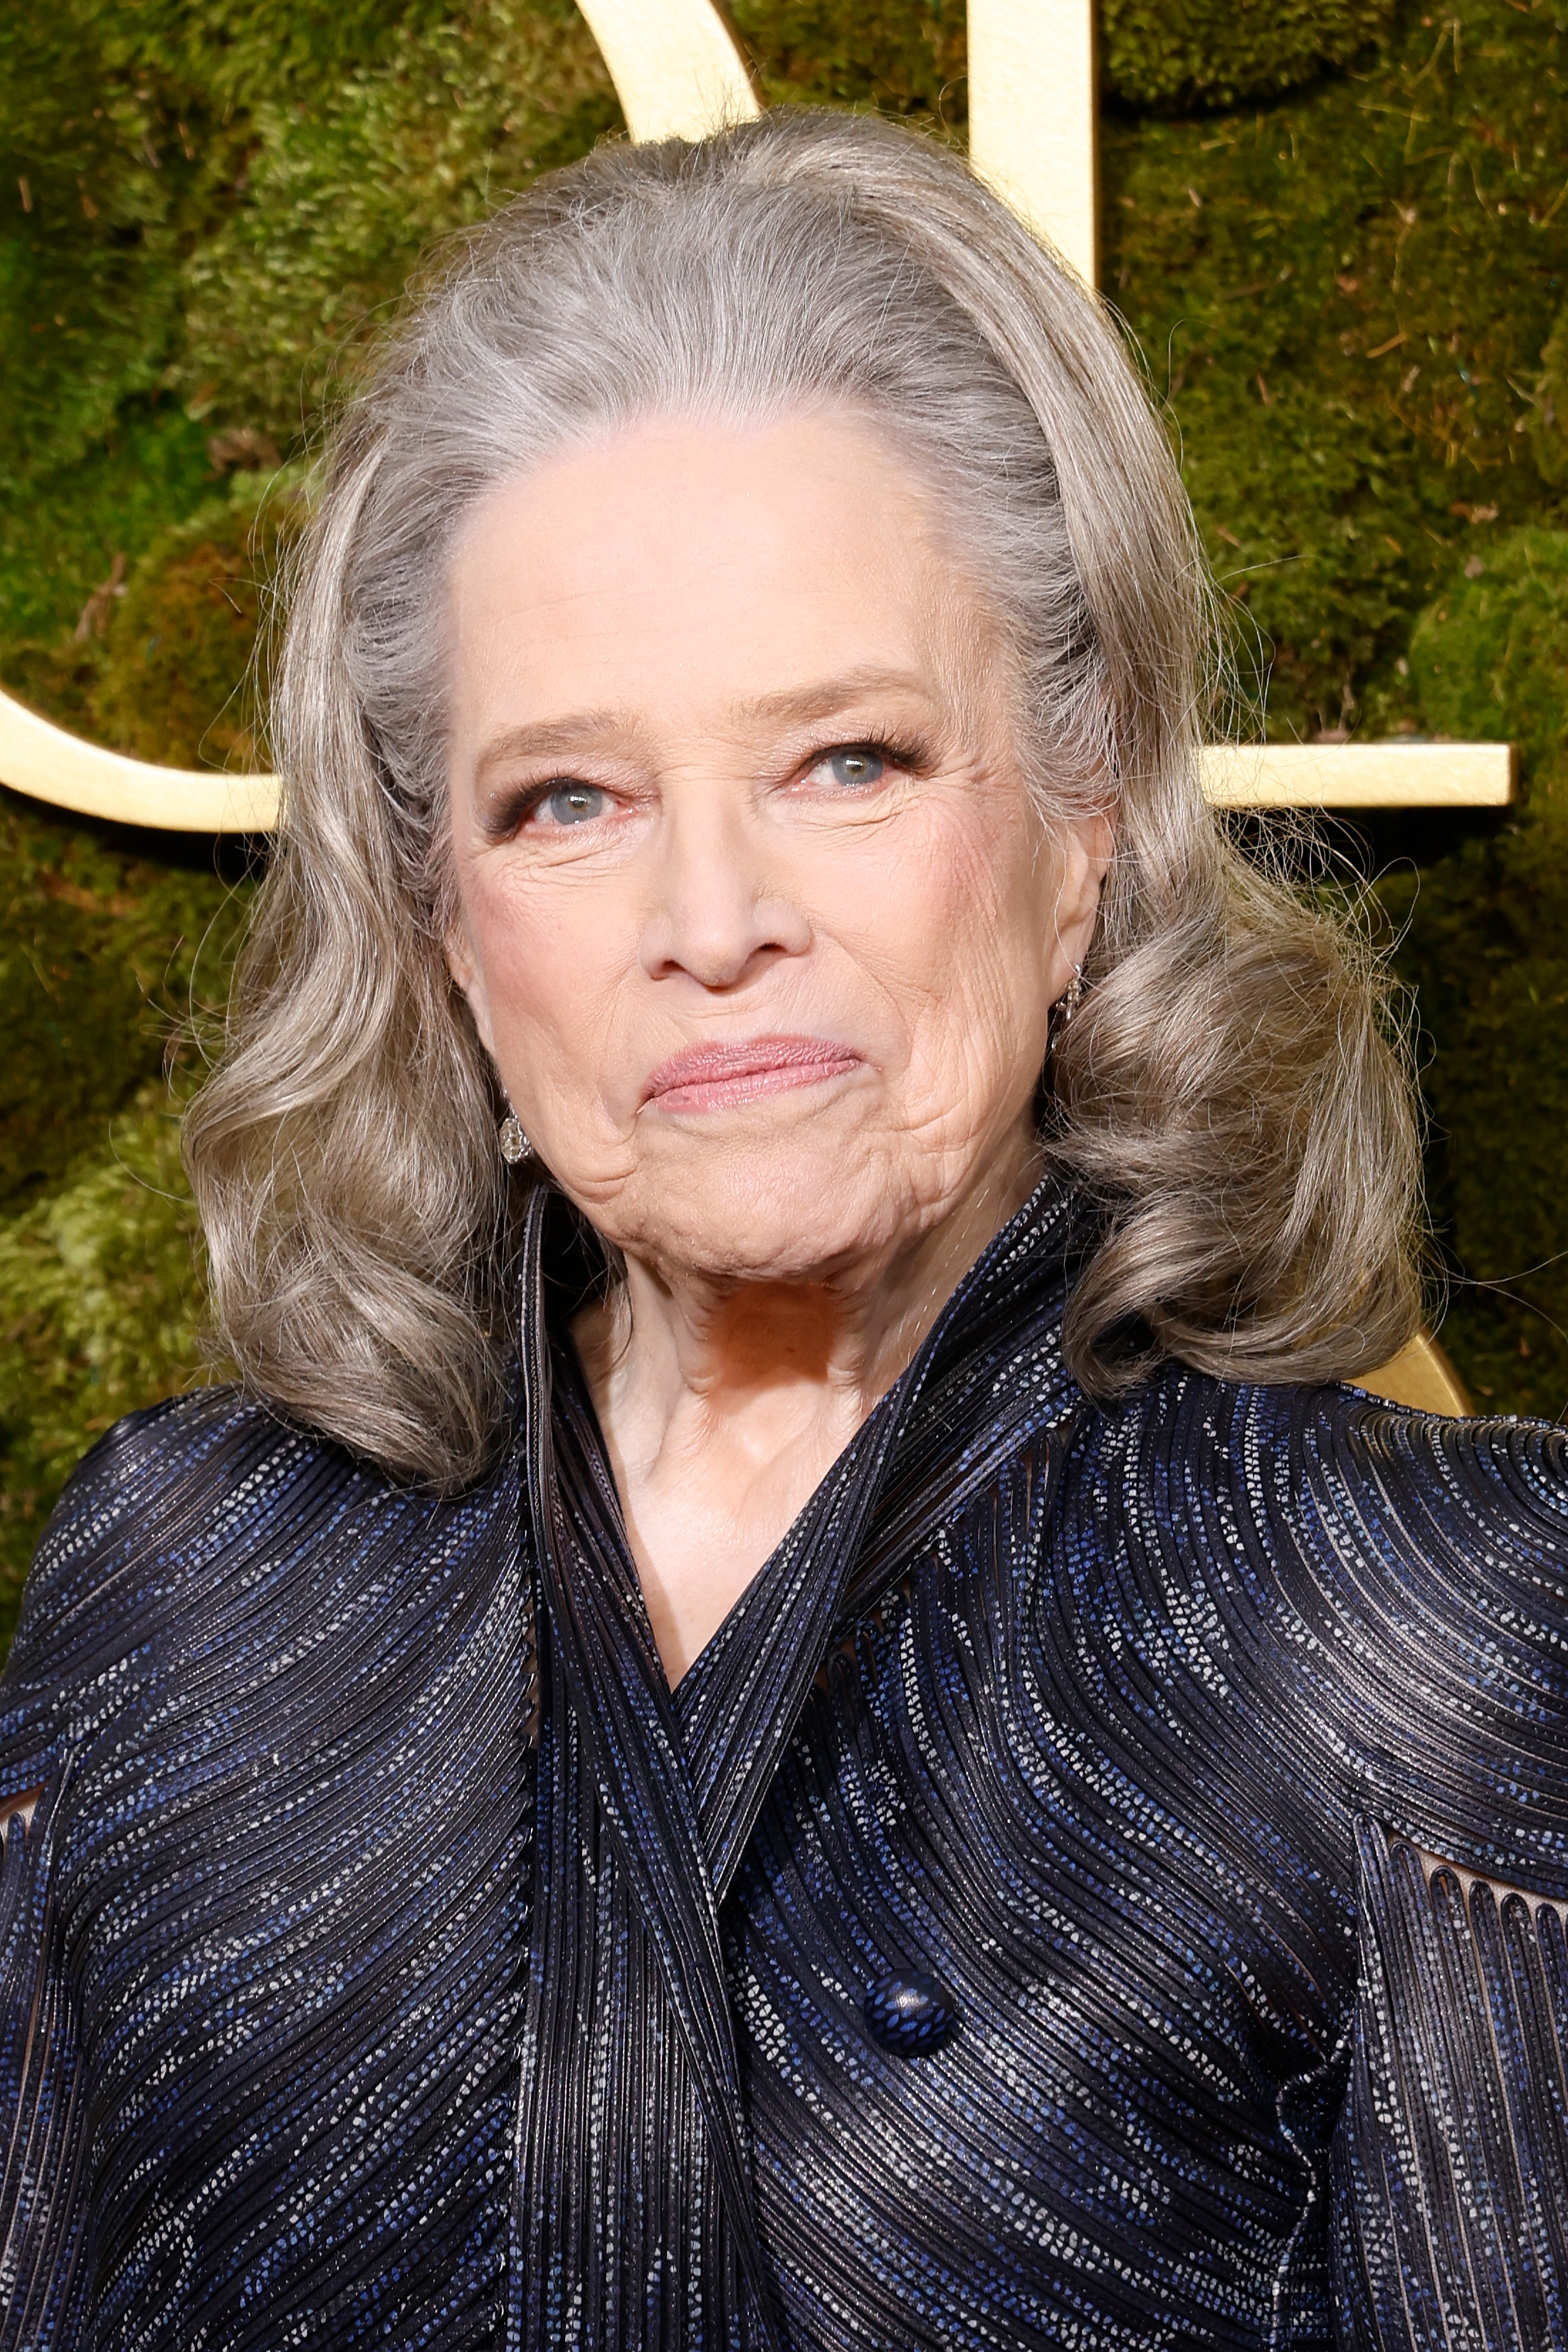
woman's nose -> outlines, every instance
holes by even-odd
[[[695,804],[670,811],[661,827],[653,891],[640,946],[640,961],[649,978],[663,979],[685,973],[707,990],[722,990],[740,985],[779,957],[802,954],[811,942],[809,919],[768,866],[757,824],[716,793],[694,796]]]

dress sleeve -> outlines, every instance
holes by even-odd
[[[57,1895],[66,1842],[81,1834],[73,1799],[73,1759],[107,1717],[150,1638],[158,1553],[192,1489],[191,1464],[241,1419],[229,1391],[214,1391],[129,1417],[107,1433],[74,1473],[42,1538],[26,1582],[15,1640],[0,1682],[0,2352],[78,2352],[90,2341],[87,2101],[78,2057],[78,2004]]]
[[[4,2352],[76,2352],[84,2318],[77,2291],[81,2265],[80,2139],[77,2042],[63,1969],[49,1931],[49,1857],[60,1791],[57,1781],[39,1793],[30,1821],[16,1811],[6,1822],[0,1867],[0,2128],[5,2132],[0,2182],[0,2346]]]
[[[1563,1930],[1568,1907],[1463,1869],[1364,1819],[1357,1826],[1361,1970],[1348,2090],[1333,2151],[1333,2257],[1343,2343],[1360,2352],[1402,2352],[1402,2347],[1557,2348],[1568,2343],[1568,1952]]]
[[[1561,1430],[1375,1419],[1360,1433],[1365,1446],[1359,1551],[1377,1601],[1341,1622],[1362,1688],[1360,1799],[1354,1827],[1359,1972],[1346,2091],[1331,2158],[1331,2239],[1342,2351],[1543,2352],[1568,2345],[1568,1455]]]

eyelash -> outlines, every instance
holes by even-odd
[[[538,783],[522,787],[514,794],[510,795],[497,813],[493,829],[497,839],[509,839],[521,831],[537,810],[557,791],[586,780],[567,773],[546,779]]]
[[[929,762],[925,748],[914,742],[901,742],[880,733],[853,738],[833,740],[812,751],[800,762],[802,777],[839,753],[869,752],[883,760],[889,767],[918,775]],[[587,780],[566,772],[522,788],[505,808],[497,829],[499,837],[507,837],[520,831],[538,808],[559,790]]]
[[[806,773],[839,754],[868,752],[882,760],[887,767],[915,774],[923,772],[930,762],[923,746],[910,742],[899,742],[887,736],[872,734],[852,739],[835,740],[812,752],[802,764],[802,772]]]

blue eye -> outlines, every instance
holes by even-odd
[[[830,755],[829,764],[835,782],[850,788],[862,788],[881,780],[885,763],[881,754],[868,746],[845,748]]]
[[[559,824],[570,825],[590,821],[601,815],[606,797],[599,788],[578,782],[570,782],[557,787],[549,796],[547,805],[552,820]]]

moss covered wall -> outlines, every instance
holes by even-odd
[[[1384,819],[1342,844],[1370,860],[1421,1020],[1433,1205],[1451,1296],[1444,1338],[1483,1402],[1558,1415],[1568,1402],[1568,1236],[1563,1140],[1568,1093],[1568,0],[1444,0],[1442,10],[1348,0],[1103,0],[1104,276],[1166,407],[1212,559],[1230,598],[1240,692],[1267,695],[1272,733],[1511,736],[1525,752],[1525,800],[1506,816]],[[253,756],[256,721],[246,677],[268,570],[322,406],[428,242],[620,126],[609,79],[570,0],[65,0],[0,22],[0,679],[69,723],[150,758],[218,763]],[[196,1376],[199,1291],[173,1118],[197,1055],[164,1055],[176,1020],[216,1004],[248,884],[242,861],[207,843],[123,835],[0,798],[0,1636],[39,1524],[80,1446],[119,1412]],[[732,11],[769,98],[883,108],[964,139],[964,9],[956,1],[742,0]]]

